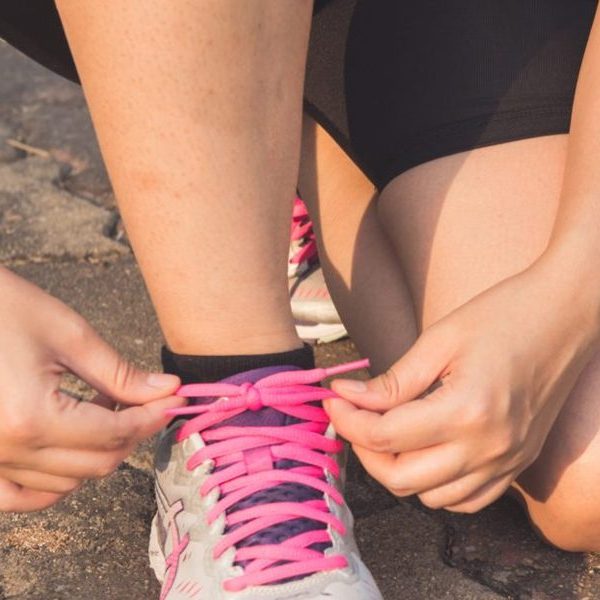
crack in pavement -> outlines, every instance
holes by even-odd
[[[61,255],[41,255],[31,256],[23,255],[21,256],[17,255],[6,260],[2,260],[2,265],[8,267],[16,267],[25,265],[58,263],[59,264],[81,264],[104,265],[110,265],[115,264],[128,257],[118,253],[108,253],[102,255],[92,254],[88,254],[81,256],[67,254]]]
[[[456,562],[452,560],[453,546],[456,539],[456,529],[450,525],[444,525],[444,535],[445,539],[441,554],[441,559],[444,564],[450,568],[457,570],[471,580],[479,584],[493,592],[500,594],[509,600],[525,600],[524,596],[514,596],[510,590],[500,584],[490,582],[480,571],[469,569],[461,568]]]

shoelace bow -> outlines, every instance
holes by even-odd
[[[305,261],[311,261],[317,254],[317,250],[316,239],[312,224],[305,204],[300,198],[296,198],[294,203],[291,230],[292,251],[289,261],[291,264],[298,265]]]
[[[292,519],[305,518],[321,522],[344,536],[344,524],[330,512],[325,496],[342,505],[343,499],[338,490],[327,482],[325,472],[339,477],[339,465],[328,455],[340,452],[343,448],[343,442],[324,436],[330,421],[322,407],[309,404],[335,395],[331,390],[311,385],[327,377],[367,367],[369,360],[359,360],[330,368],[279,372],[263,378],[252,384],[236,385],[225,383],[183,385],[177,394],[186,397],[218,397],[214,402],[169,410],[170,415],[199,415],[183,425],[178,432],[178,441],[182,441],[194,433],[201,433],[207,445],[188,459],[187,468],[191,471],[209,459],[215,468],[200,488],[200,495],[205,496],[218,487],[220,498],[207,514],[208,524],[212,523],[238,502],[260,491],[288,482],[301,484],[321,492],[325,498],[300,502],[272,502],[232,511],[225,516],[226,527],[237,526],[224,535],[213,551],[214,560],[247,537],[272,526]],[[224,588],[229,591],[240,591],[247,587],[272,583],[303,575],[346,567],[348,562],[343,555],[327,555],[309,547],[314,544],[332,542],[327,529],[316,529],[291,537],[279,544],[260,544],[236,549],[235,562],[246,562],[243,575],[224,581]],[[264,407],[270,407],[303,422],[282,426],[225,426],[209,429],[214,425],[248,410],[256,411]],[[287,469],[276,469],[273,463],[278,460],[292,460],[303,464]]]

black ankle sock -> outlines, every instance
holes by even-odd
[[[305,344],[302,348],[284,352],[268,354],[248,355],[202,356],[176,354],[163,345],[161,355],[164,372],[179,375],[183,384],[194,383],[209,383],[216,382],[241,372],[259,368],[288,365],[308,369],[314,368],[314,353],[311,346]]]

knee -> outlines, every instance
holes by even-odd
[[[581,491],[578,496],[557,500],[551,500],[544,504],[530,507],[529,514],[537,533],[547,542],[559,549],[572,552],[600,552],[600,503],[588,498],[581,498]]]

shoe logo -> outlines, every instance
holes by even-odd
[[[171,553],[166,559],[166,570],[164,576],[163,585],[161,591],[160,600],[166,600],[168,595],[172,589],[176,579],[181,557],[189,542],[189,535],[181,536],[177,523],[176,517],[183,509],[183,501],[180,499],[175,502],[167,506],[166,510],[163,508],[164,515],[162,522],[165,534],[165,540],[170,537],[171,543]],[[194,599],[198,599],[202,588],[199,584],[190,581],[179,583],[176,589]],[[157,496],[159,503],[159,509],[167,505],[166,496],[158,484],[156,483]]]

